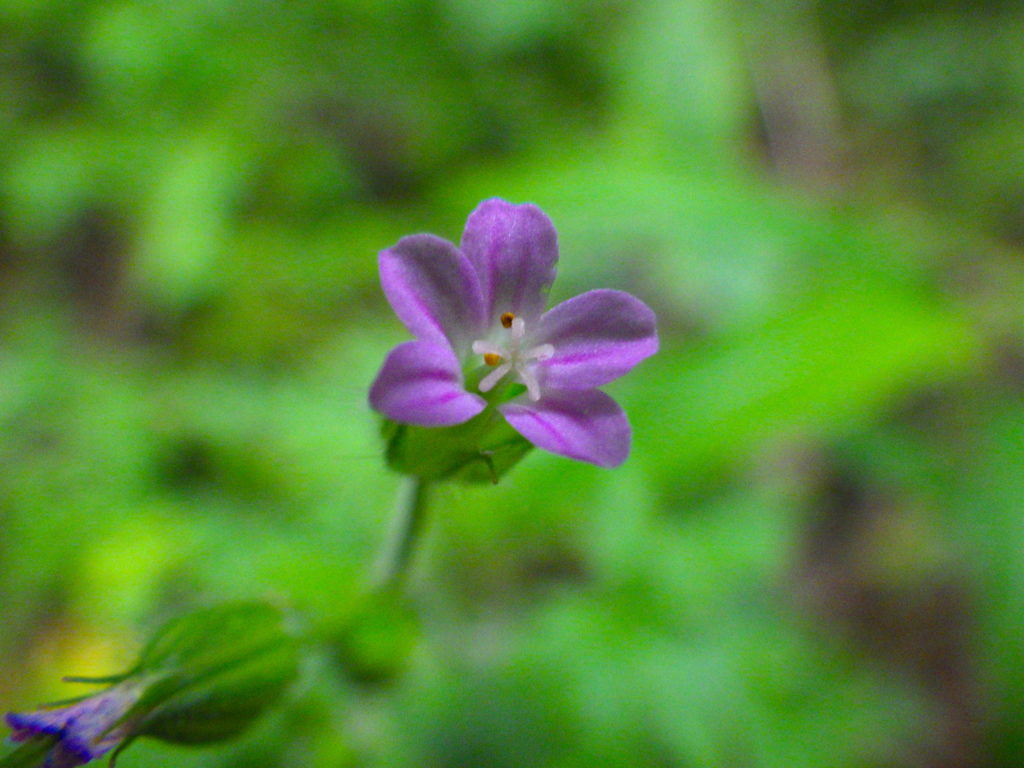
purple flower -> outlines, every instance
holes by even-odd
[[[621,465],[629,453],[630,427],[622,408],[597,388],[621,376],[658,349],[655,316],[645,304],[627,292],[593,289],[544,312],[547,291],[554,280],[558,255],[556,231],[547,216],[533,204],[515,205],[495,198],[481,203],[467,221],[460,248],[432,234],[406,236],[379,256],[382,286],[392,308],[416,339],[391,350],[370,390],[370,406],[396,422],[433,427],[460,425],[492,407],[498,409],[510,425],[534,445],[560,455],[606,467]]]
[[[140,690],[135,683],[115,686],[68,706],[25,713],[8,713],[5,720],[12,729],[12,741],[20,742],[35,738],[56,738],[55,742],[44,762],[45,768],[71,768],[82,765],[100,757],[120,744],[130,733],[130,724],[122,720],[139,698]]]

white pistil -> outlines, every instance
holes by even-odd
[[[506,323],[506,317],[512,314],[507,312],[502,318],[502,325],[507,328],[509,339],[508,345],[504,346],[485,340],[474,341],[472,345],[472,353],[485,356],[485,363],[497,366],[479,382],[479,391],[487,392],[494,388],[509,372],[514,371],[517,378],[527,389],[528,397],[534,401],[539,400],[541,395],[539,382],[532,363],[549,359],[554,355],[554,347],[550,344],[542,344],[526,350],[521,349],[522,342],[525,337],[525,323],[521,318],[512,316],[510,323]]]

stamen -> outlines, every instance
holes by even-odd
[[[526,386],[529,399],[535,402],[540,399],[540,390],[539,383],[536,376],[533,371],[525,367],[518,367],[517,369],[521,382]]]
[[[501,364],[480,381],[479,390],[486,393],[492,389],[512,368],[511,364],[506,362]]]
[[[553,357],[555,351],[553,345],[546,343],[538,346],[524,353],[523,358],[527,360],[535,360],[542,361],[547,360]]]
[[[505,356],[505,350],[497,345],[484,340],[473,341],[472,348],[473,353],[479,355],[484,355],[491,354],[501,356]]]
[[[500,316],[501,325],[510,331],[505,344],[494,343],[488,340],[478,340],[473,342],[472,347],[473,354],[482,355],[484,364],[493,368],[478,384],[479,391],[486,393],[493,389],[509,372],[526,387],[529,399],[535,402],[541,398],[541,386],[533,363],[550,359],[556,353],[553,344],[545,343],[524,350],[522,344],[526,336],[525,321],[508,311]]]

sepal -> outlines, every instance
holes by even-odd
[[[285,617],[277,608],[265,603],[236,603],[200,610],[178,618],[165,625],[144,649],[136,673],[155,680],[146,688],[135,707],[140,712],[148,712],[136,733],[178,743],[203,743],[222,740],[237,735],[258,716],[277,701],[297,674],[299,659],[299,641],[286,625]]]
[[[529,453],[534,446],[514,430],[491,407],[465,423],[450,427],[422,427],[383,420],[382,432],[386,445],[386,462],[391,469],[402,474],[415,476],[427,481],[448,480],[472,484],[495,483]]]

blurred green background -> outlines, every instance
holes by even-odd
[[[602,766],[786,767],[1019,766],[1024,749],[1024,28],[1024,8],[1009,0],[521,0],[333,0],[279,3],[268,0],[0,0],[0,656],[0,704],[6,711],[77,693],[58,677],[119,670],[159,619],[210,599],[265,596],[289,604],[339,646],[313,658],[289,705],[236,744],[200,752],[141,741],[120,761],[125,767]],[[452,487],[439,491],[403,611],[358,621],[363,583],[386,532],[398,479],[385,470],[365,391],[388,348],[407,337],[377,287],[376,253],[404,234],[426,230],[457,240],[468,211],[487,196],[539,203],[559,228],[562,257],[554,301],[597,286],[630,290],[658,311],[663,351],[609,390],[628,410],[635,430],[632,459],[612,473],[536,452],[496,488]]]

